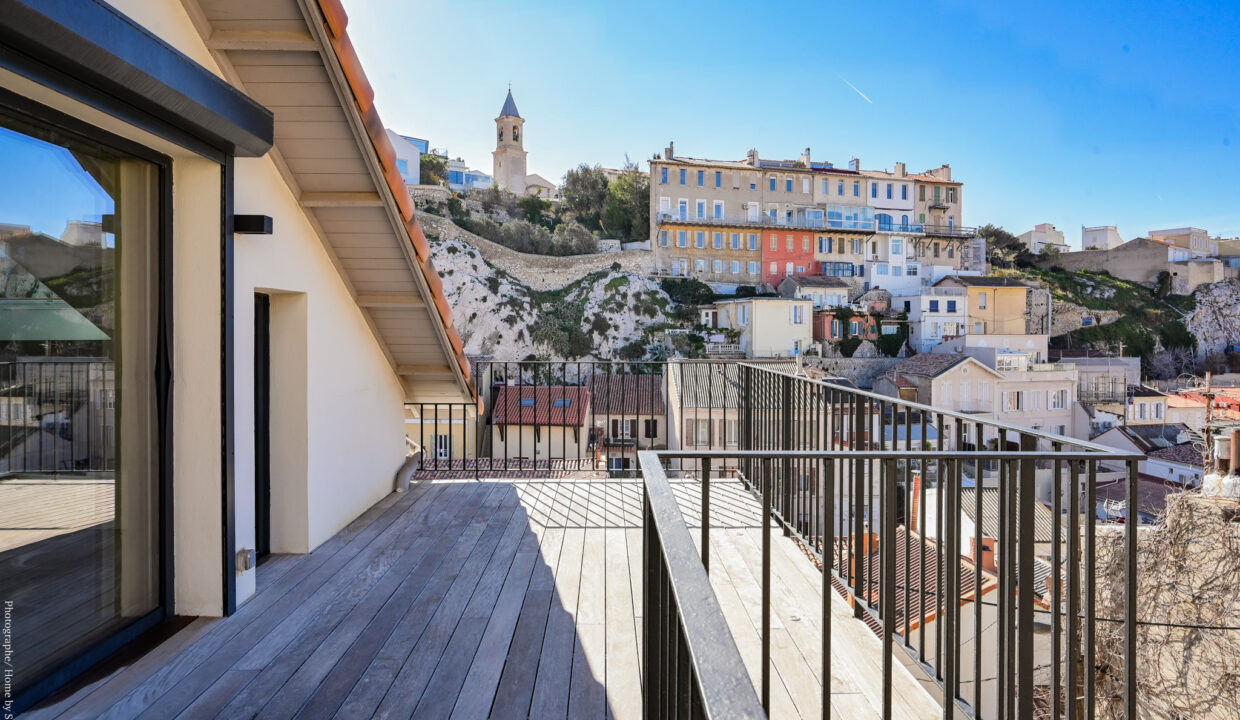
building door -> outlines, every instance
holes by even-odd
[[[759,215],[760,209],[758,203],[749,203],[748,208],[748,221],[751,223],[757,223],[759,220]]]
[[[254,441],[255,455],[254,476],[255,524],[255,548],[257,557],[261,560],[271,553],[271,511],[270,410],[270,296],[260,293],[254,293]]]

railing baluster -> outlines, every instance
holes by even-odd
[[[1034,641],[1033,612],[1036,580],[1034,570],[1034,547],[1035,529],[1034,525],[1035,495],[1035,459],[1031,456],[1025,456],[1020,459],[1018,523],[1019,585],[1017,592],[1017,628],[1019,640],[1017,662],[1017,716],[1023,718],[1033,718],[1034,700],[1033,696],[1034,678]],[[1036,453],[1038,440],[1030,434],[1022,434],[1020,438],[1020,450],[1025,453]],[[1057,688],[1052,687],[1053,692],[1057,692]]]

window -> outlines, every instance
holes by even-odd
[[[710,421],[705,419],[693,421],[695,430],[694,437],[694,445],[710,445]]]
[[[1068,392],[1065,388],[1060,390],[1052,391],[1050,395],[1049,409],[1054,410],[1062,410],[1067,408],[1068,400]]]
[[[987,292],[979,292],[978,297],[978,309],[987,309]]]
[[[807,178],[803,178],[802,183],[802,192],[808,194],[810,191],[810,180]]]
[[[941,400],[944,404],[950,404],[952,397],[952,384],[949,382],[944,382],[942,385],[940,394]]]
[[[719,232],[713,232],[713,245],[714,249],[723,249],[723,233]]]
[[[979,321],[974,323],[974,334],[983,334],[983,323]]]
[[[821,183],[821,191],[823,195],[829,194],[829,181],[825,179]]]
[[[776,189],[777,180],[775,176],[770,176],[769,181],[769,190],[773,193]]]
[[[878,198],[878,183],[871,183],[871,198]]]
[[[940,302],[937,300],[929,300],[929,312],[935,313],[939,312],[940,306]]]
[[[955,203],[957,194],[956,188],[950,186],[947,190],[947,202],[951,203]]]
[[[694,259],[694,266],[695,272],[701,273],[705,271],[705,260],[700,258]]]
[[[13,235],[0,261],[6,281],[0,288],[0,323],[7,332],[0,359],[10,373],[4,400],[25,427],[6,427],[6,471],[40,476],[49,493],[36,490],[35,512],[86,529],[68,536],[38,525],[23,533],[20,510],[5,504],[5,538],[0,584],[5,605],[4,646],[18,654],[5,656],[3,709],[8,712],[13,690],[23,694],[37,677],[82,655],[84,649],[161,607],[160,508],[164,489],[160,480],[155,414],[164,393],[154,381],[160,312],[159,258],[161,219],[159,197],[171,170],[158,164],[159,158],[134,156],[58,129],[44,129],[41,120],[17,120],[0,113],[0,156],[8,167],[22,166],[23,180],[5,186],[3,222],[26,226]],[[89,476],[108,488],[91,503],[56,504],[51,486]],[[219,194],[191,199],[218,213]],[[90,397],[98,397],[104,406],[85,421]],[[17,376],[42,382],[11,382]],[[30,302],[47,312],[30,312]]]
[[[810,236],[806,235],[802,235],[802,253],[810,253]]]
[[[853,181],[853,196],[858,197],[860,192],[859,187],[860,181]]]
[[[769,235],[770,244],[770,251],[777,251],[777,235],[773,233]]]
[[[668,168],[662,166],[660,176],[660,184],[664,184],[664,185],[668,183]]]
[[[572,398],[555,398],[552,403],[553,408],[568,408],[572,406]]]
[[[948,246],[947,251],[947,256],[949,259],[954,257],[954,246]]]
[[[704,200],[698,200],[696,203],[696,219],[703,219],[706,217],[705,202]]]
[[[738,444],[739,432],[739,420],[733,419],[725,420],[725,444],[728,445],[734,446]]]
[[[650,439],[657,438],[658,434],[658,419],[645,419],[643,422],[643,437]]]
[[[749,233],[747,236],[748,244],[748,249],[752,251],[757,250],[757,234],[753,233]]]
[[[901,184],[901,200],[908,200],[907,184]]]
[[[748,262],[747,266],[747,270],[749,274],[754,275],[758,274],[759,270],[759,262]]]
[[[741,246],[740,235],[739,233],[731,233],[731,249],[735,250],[739,250]]]
[[[805,308],[801,305],[797,304],[792,306],[791,307],[791,320],[792,324],[797,325],[804,324],[805,314]]]
[[[777,263],[773,261],[769,263],[769,274],[773,275],[777,273]]]
[[[888,265],[885,263],[877,263],[875,267],[875,274],[878,275],[885,276],[889,274],[888,269]]]
[[[521,397],[520,400],[520,407],[535,407],[535,403],[536,401],[534,397]]]
[[[712,271],[717,274],[722,273],[723,269],[723,261],[717,259],[712,262]]]
[[[787,262],[785,265],[785,274],[790,275],[794,273],[794,262]]]
[[[837,187],[837,194],[843,197],[844,193],[844,181],[839,179]]]
[[[1163,405],[1160,403],[1153,403],[1154,419],[1163,419]]]
[[[917,276],[919,273],[919,264],[912,263],[906,266],[906,274],[909,276]]]
[[[704,185],[704,170],[697,170],[697,185],[700,187]]]
[[[905,313],[911,312],[911,301],[905,300],[903,303],[903,309]]]
[[[715,171],[715,187],[720,188],[722,184],[722,175],[721,171]]]
[[[841,337],[841,320],[833,318],[831,324],[831,337]]]
[[[713,215],[714,219],[723,219],[724,215],[724,203],[721,201],[715,201],[713,205]]]
[[[925,185],[919,187],[919,200],[924,202],[926,200]]]
[[[679,181],[680,185],[686,185],[686,169],[679,169]]]
[[[794,248],[794,236],[790,235],[786,235],[785,240],[786,252],[792,252]]]
[[[852,254],[861,254],[861,242],[862,242],[860,238],[852,238]]]
[[[738,324],[741,326],[747,326],[749,323],[750,308],[747,304],[738,306]]]
[[[683,230],[679,230],[677,236],[677,243],[678,247],[687,247],[687,233]]]
[[[785,178],[785,192],[789,193],[793,192],[792,187],[793,182],[791,178]]]
[[[852,263],[842,262],[824,262],[822,265],[822,272],[824,276],[839,277],[852,277],[855,273],[855,267]]]
[[[890,254],[897,256],[903,255],[903,238],[891,238],[890,243]]]
[[[859,325],[858,321],[854,320],[849,320],[849,331],[850,335],[855,335],[859,334]]]
[[[886,183],[886,199],[892,199],[893,195],[893,183]]]
[[[1147,405],[1145,402],[1137,403],[1138,413],[1138,419],[1147,419]]]
[[[741,261],[731,261],[730,268],[731,274],[739,274],[741,271]]]
[[[891,215],[884,213],[880,213],[875,216],[875,218],[878,224],[878,229],[888,231],[892,230],[892,219]]]
[[[899,264],[893,264],[891,267],[893,276],[902,276],[903,274],[904,266]]]
[[[680,199],[678,202],[678,209],[679,219],[683,221],[688,219],[688,211],[687,213],[688,201],[685,199]]]
[[[1007,412],[1016,412],[1023,411],[1024,407],[1024,393],[1021,391],[1009,391],[1003,393],[1002,397],[1003,401],[1003,409]]]
[[[705,231],[695,231],[695,246],[700,249],[705,248]]]
[[[948,313],[955,313],[957,308],[957,302],[954,300],[947,300],[946,303],[946,309]]]
[[[664,230],[660,230],[660,244],[663,248],[668,246],[668,231]]]
[[[832,247],[831,238],[823,236],[818,236],[818,253],[830,253]]]

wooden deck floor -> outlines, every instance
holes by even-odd
[[[259,591],[227,619],[200,619],[127,668],[30,711],[23,718],[474,718],[638,718],[641,714],[641,482],[552,480],[424,481],[408,493],[389,496],[310,555],[276,557],[259,567]],[[772,718],[818,718],[820,699],[820,574],[793,543],[776,533],[774,556]],[[735,483],[716,482],[712,489],[712,580],[754,682],[759,676],[760,521],[757,504]],[[876,718],[881,680],[879,642],[839,598],[833,599],[833,717]],[[934,717],[942,713],[921,687],[897,665],[896,717]],[[688,521],[697,524],[696,483],[676,485]]]

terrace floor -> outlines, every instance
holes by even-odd
[[[413,717],[436,718],[637,718],[641,716],[641,481],[589,479],[535,480],[423,480],[407,493],[390,495],[308,556],[274,556],[258,568],[258,592],[227,619],[199,619],[130,665],[31,710],[23,718],[314,718]],[[773,532],[772,718],[820,718],[821,575],[794,543]],[[712,582],[755,686],[760,676],[760,520],[758,504],[735,482],[712,482]],[[833,718],[879,717],[882,645],[833,593]],[[898,662],[895,666],[895,717],[936,718],[942,709]],[[696,482],[674,484],[690,527],[698,524]]]

